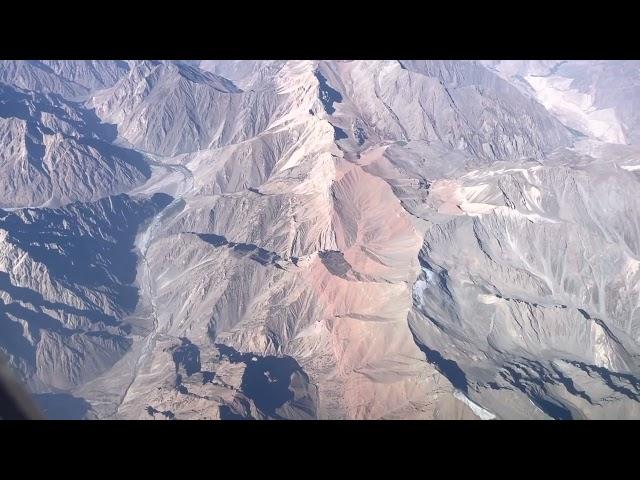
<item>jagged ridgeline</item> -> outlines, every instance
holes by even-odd
[[[48,417],[98,419],[525,419],[640,418],[640,232],[639,63],[627,61],[0,61],[0,353],[31,390]]]

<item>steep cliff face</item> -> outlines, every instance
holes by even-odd
[[[377,141],[422,141],[469,153],[478,161],[504,160],[525,157],[542,157],[558,146],[565,146],[571,143],[569,132],[536,102],[524,96],[508,83],[481,65],[474,62],[377,61],[373,62],[357,62],[325,63],[325,71],[346,97],[344,115],[364,131],[365,135]]]
[[[20,88],[47,93],[59,94],[65,98],[73,100],[86,98],[93,91],[113,85],[117,80],[128,72],[129,66],[127,62],[121,61],[90,60],[86,61],[66,60],[33,60],[23,61],[1,60],[0,65],[0,82],[13,85]]]
[[[135,324],[126,319],[135,308],[138,296],[135,280],[136,255],[131,251],[138,226],[167,203],[167,197],[160,194],[146,200],[133,200],[125,195],[110,197],[95,203],[76,203],[57,209],[18,209],[11,212],[0,210],[0,300],[2,304],[2,325],[1,348],[36,392],[46,392],[71,389],[105,371],[131,346]]]
[[[422,272],[413,289],[413,309],[409,320],[417,341],[446,375],[477,402],[501,418],[540,416],[555,418],[616,418],[638,416],[638,341],[640,333],[638,266],[638,221],[631,213],[638,208],[636,194],[638,177],[615,163],[583,157],[579,163],[565,160],[572,155],[559,153],[556,160],[545,164],[507,164],[468,173],[455,180],[437,181],[432,186],[434,205],[439,214],[425,237],[420,256]]]
[[[0,213],[2,260],[0,267],[2,349],[38,393],[51,415],[64,403],[66,413],[89,418],[304,418],[617,418],[638,416],[638,275],[640,235],[637,219],[637,148],[626,132],[624,145],[605,143],[589,129],[579,130],[518,76],[522,70],[537,75],[561,71],[553,62],[527,63],[416,61],[258,61],[146,62],[46,64],[70,90],[82,84],[86,97],[79,103],[14,87],[28,85],[5,72],[45,65],[4,64],[7,98],[0,123],[3,207],[26,207]],[[29,88],[53,92],[42,76]],[[605,72],[589,78],[598,84]]]
[[[92,103],[96,108],[96,112],[103,120],[118,124],[118,133],[137,148],[157,154],[167,156],[224,146],[253,138],[267,128],[281,114],[283,100],[274,89],[254,91],[242,91],[227,79],[186,64],[178,64],[163,62],[144,62],[132,68],[130,72],[111,88],[95,96]]]
[[[0,139],[2,146],[0,153],[0,207],[58,206],[75,201],[93,201],[112,194],[122,193],[143,182],[150,174],[149,167],[139,152],[113,145],[115,129],[100,122],[93,112],[76,103],[65,101],[56,96],[23,90],[0,84]]]

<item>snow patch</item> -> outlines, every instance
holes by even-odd
[[[497,418],[494,414],[487,410],[482,407],[471,400],[461,391],[456,389],[454,392],[454,397],[469,406],[472,411],[476,415],[482,420],[491,420]]]
[[[594,96],[571,88],[572,79],[559,76],[548,76],[542,77],[533,75],[529,75],[524,78],[530,86],[534,89],[536,97],[540,103],[552,113],[557,116],[560,121],[569,127],[606,142],[625,145],[626,141],[622,123],[616,117],[615,110],[611,108],[597,109],[594,105]]]

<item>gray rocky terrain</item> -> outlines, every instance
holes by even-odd
[[[533,61],[4,61],[0,62],[0,350],[51,418],[124,419],[559,419],[640,418],[640,148],[638,141],[639,65],[635,62]]]

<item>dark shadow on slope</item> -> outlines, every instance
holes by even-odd
[[[106,157],[110,159],[116,158],[126,163],[141,172],[145,178],[149,178],[151,174],[151,169],[143,155],[136,151],[131,149],[113,145],[118,135],[116,124],[103,123],[100,118],[96,115],[95,110],[83,108],[79,103],[75,105],[81,113],[84,127],[80,126],[84,130],[85,136],[82,143],[93,147]],[[113,168],[113,162],[110,166]]]
[[[185,337],[181,338],[182,344],[173,351],[172,357],[176,367],[176,372],[183,368],[188,376],[201,371],[200,351],[198,347]]]
[[[106,363],[113,363],[131,344],[127,335],[131,327],[115,316],[105,313],[104,306],[93,299],[92,292],[99,292],[112,304],[125,313],[133,312],[138,301],[138,289],[129,284],[136,279],[137,257],[133,250],[135,238],[140,226],[171,201],[170,195],[158,194],[146,200],[134,200],[125,195],[108,198],[92,203],[78,203],[56,209],[22,209],[10,212],[0,210],[0,226],[8,232],[7,243],[16,245],[26,252],[29,258],[43,264],[55,285],[67,289],[86,303],[85,309],[45,299],[39,291],[13,284],[10,275],[0,271],[0,291],[5,292],[10,299],[10,303],[0,302],[0,346],[13,356],[11,363],[28,379],[36,373],[36,351],[41,332],[49,332],[58,336],[66,348],[75,349],[84,344],[99,345]],[[85,326],[71,329],[65,323],[69,315],[77,316],[80,321],[94,324],[89,328]],[[84,359],[85,350],[75,351],[80,363],[77,367],[82,371],[85,362],[91,363],[92,359]],[[26,338],[25,327],[35,340],[34,346]],[[73,346],[67,345],[63,340],[75,336]],[[67,397],[56,397],[56,401],[62,402]]]
[[[352,267],[344,257],[343,253],[339,251],[321,251],[319,255],[320,260],[330,273],[341,278],[346,278],[346,274],[352,270]]]
[[[572,379],[563,375],[562,372],[552,366],[557,376],[556,380],[563,384],[567,391],[572,395],[577,396],[583,399],[592,405],[594,405],[593,401],[586,392],[578,389],[575,385]]]
[[[9,241],[27,252],[32,259],[45,265],[56,280],[69,284],[76,284],[105,291],[117,304],[130,311],[136,306],[138,295],[137,288],[132,285],[136,278],[137,256],[134,250],[134,243],[139,228],[151,217],[171,202],[172,197],[165,194],[157,194],[145,201],[136,201],[123,194],[91,203],[75,203],[59,209],[24,209],[8,213],[0,210],[0,226],[9,231]],[[33,302],[42,303],[37,293],[18,287],[10,287],[5,276],[0,287],[13,288],[12,293]],[[66,307],[68,313],[85,314],[92,320],[110,322],[110,318],[99,313],[92,314]],[[58,304],[50,304],[54,308],[63,308]],[[79,296],[83,296],[82,291],[76,291]]]
[[[414,340],[420,349],[425,354],[427,361],[435,366],[438,371],[448,379],[455,388],[467,394],[468,392],[468,388],[466,376],[464,372],[455,361],[445,359],[438,351],[433,350],[422,344],[418,340],[414,338]]]
[[[367,136],[365,132],[361,127],[357,126],[356,125],[353,129],[353,134],[359,146],[362,146],[365,142],[367,140]]]
[[[259,188],[252,187],[248,187],[247,190],[260,196],[264,196],[266,195],[262,193],[257,189]]]
[[[10,363],[16,368],[27,378],[37,373],[36,368],[38,343],[33,344],[25,338],[24,329],[20,321],[26,323],[29,333],[38,339],[42,331],[56,334],[61,338],[69,338],[73,336],[82,336],[84,343],[95,344],[107,344],[112,346],[112,352],[121,352],[127,350],[131,344],[131,340],[125,336],[131,331],[128,325],[118,323],[115,319],[109,320],[108,325],[117,325],[118,329],[114,331],[87,331],[83,329],[71,329],[66,327],[63,322],[42,311],[42,305],[46,306],[48,302],[32,304],[29,309],[21,304],[21,298],[15,302],[6,304],[0,300],[0,345],[11,357]],[[76,315],[86,318],[90,318],[103,314],[98,311],[79,311]],[[83,365],[76,365],[81,370]],[[97,328],[104,328],[100,324]],[[56,354],[63,354],[58,350]]]
[[[221,405],[219,408],[220,419],[223,420],[249,420],[244,417],[234,412],[229,406],[225,405]]]
[[[592,378],[595,374],[602,379],[609,388],[635,401],[640,401],[640,379],[632,375],[623,373],[610,371],[605,368],[592,365],[577,361],[567,361],[585,372]]]
[[[93,110],[86,109],[82,103],[70,101],[57,94],[51,93],[46,94],[34,91],[26,90],[0,83],[0,117],[7,118],[12,117],[20,119],[30,123],[39,123],[39,117],[35,114],[47,113],[69,124],[80,134],[87,137],[99,138],[106,142],[113,142],[117,136],[117,129],[115,125],[102,123]],[[52,132],[43,126],[45,133],[51,134]]]
[[[26,66],[28,65],[30,72],[28,75],[34,74],[38,78],[41,74],[37,71],[39,70],[43,72],[48,76],[54,77],[54,83],[56,80],[68,88],[65,94],[69,94],[73,97],[85,96],[88,93],[89,89],[75,81],[58,73],[48,65],[39,60],[22,60],[19,62]],[[13,85],[10,81],[8,84]],[[63,92],[66,88],[62,88]]]
[[[146,410],[149,415],[154,418],[156,414],[159,414],[170,420],[175,420],[175,414],[171,411],[170,410],[160,411],[151,406],[146,406]]]
[[[198,234],[198,237],[204,241],[214,246],[214,247],[218,247],[225,246],[229,244],[228,240],[223,236],[212,234]]]
[[[108,163],[109,168],[111,172],[115,172],[116,163],[116,159],[128,165],[132,168],[138,171],[146,178],[151,177],[151,169],[149,165],[142,154],[134,150],[114,145],[99,139],[85,138],[81,140],[82,144],[95,148],[104,158]]]
[[[262,357],[248,353],[243,354],[228,346],[221,344],[215,344],[221,355],[233,363],[244,363],[246,367],[242,380],[241,389],[255,404],[259,409],[274,418],[279,418],[275,410],[294,399],[294,394],[289,388],[292,374],[297,371],[304,373],[299,364],[291,357],[286,356],[280,357],[270,356]]]
[[[333,125],[332,124],[334,131],[334,140],[338,140],[347,139],[349,138],[345,131],[340,128]]]
[[[275,410],[294,398],[293,392],[289,388],[291,375],[297,370],[301,370],[298,364],[292,357],[278,357],[268,356],[260,358],[256,361],[252,361],[248,364],[243,376],[241,387],[248,397],[253,399],[257,407],[271,416],[275,416]]]
[[[34,395],[35,400],[42,409],[46,417],[53,420],[80,420],[84,419],[86,414],[90,408],[90,404],[84,399],[64,393],[48,393],[44,394],[38,394]]]
[[[329,86],[325,77],[318,71],[316,71],[315,74],[319,82],[319,93],[320,99],[327,113],[332,114],[335,112],[335,108],[333,106],[334,103],[341,103],[343,99],[341,93]]]
[[[151,169],[141,154],[133,150],[111,144],[117,137],[117,125],[103,123],[93,110],[88,109],[81,103],[66,100],[58,94],[44,94],[37,92],[23,90],[0,83],[0,118],[16,118],[26,122],[28,134],[26,140],[31,162],[37,168],[44,172],[42,165],[45,152],[42,136],[60,133],[65,137],[75,140],[82,146],[90,146],[99,151],[106,161],[109,172],[115,172],[116,159],[141,173],[145,178],[149,178],[151,174]],[[76,133],[70,136],[62,131],[54,131],[45,125],[41,119],[41,113],[48,113],[63,123],[72,126]]]
[[[182,375],[177,373],[175,383],[175,387],[179,393],[186,395],[189,394],[189,390],[186,386],[182,384]]]
[[[14,357],[13,365],[23,360],[28,365],[35,366],[36,357],[35,348],[24,336],[24,329],[19,323],[11,320],[7,315],[6,306],[0,298],[0,341],[7,354]]]
[[[235,256],[240,258],[248,256],[252,260],[257,262],[264,266],[273,265],[277,267],[279,266],[274,263],[282,259],[277,253],[266,250],[254,244],[229,242],[226,237],[214,234],[196,234],[200,239],[216,247],[226,247],[232,250],[232,252]]]
[[[22,320],[26,320],[31,328],[42,329],[62,334],[72,334],[71,330],[65,328],[63,324],[58,320],[41,311],[31,310],[16,302],[15,303],[5,304],[3,306],[3,310],[14,317]]]
[[[505,364],[498,373],[506,381],[528,396],[533,403],[542,411],[554,419],[559,420],[568,420],[572,419],[572,414],[570,410],[564,406],[561,400],[547,397],[542,392],[547,384],[562,383],[565,387],[572,388],[569,385],[550,373],[545,367],[538,362],[522,359],[518,362],[512,362]]]
[[[5,272],[0,272],[0,290],[5,292],[16,302],[21,302],[30,304],[37,308],[44,308],[52,310],[56,310],[64,314],[82,316],[94,322],[101,322],[107,325],[117,325],[118,321],[112,316],[97,310],[86,310],[80,309],[61,303],[48,301],[37,291],[22,287],[15,286],[11,283],[9,275]],[[17,304],[6,304],[7,312],[11,308],[25,308]],[[62,326],[57,320],[51,319],[56,323],[49,323],[46,328],[54,329],[55,324]],[[44,313],[44,317],[48,317]]]
[[[537,397],[530,397],[532,402],[545,413],[551,417],[556,420],[571,420],[572,416],[571,411],[559,404],[543,398]]]

